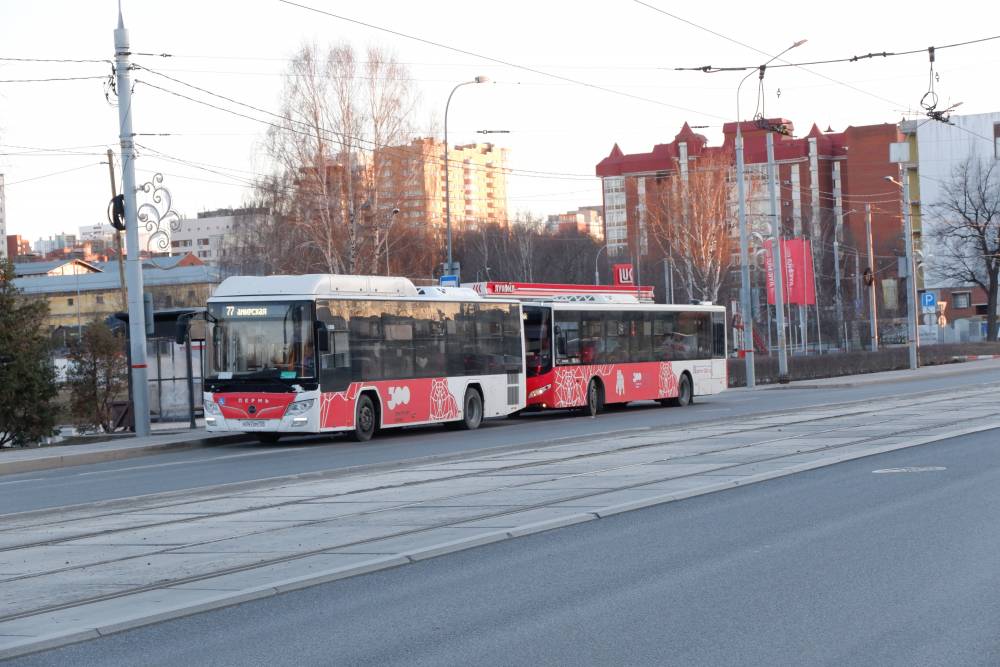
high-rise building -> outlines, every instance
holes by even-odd
[[[446,222],[445,177],[447,172],[452,228],[458,230],[485,224],[508,225],[506,182],[506,166],[509,150],[490,143],[453,146],[449,152],[449,169],[444,169],[445,144],[433,138],[417,138],[407,145],[381,149],[374,158],[378,167],[377,188],[381,202],[393,202],[400,212],[401,221],[408,224],[426,224],[443,228]]]
[[[603,206],[584,206],[576,210],[548,216],[545,227],[547,233],[558,233],[571,230],[588,235],[599,241],[604,239]]]

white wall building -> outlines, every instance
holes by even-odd
[[[236,232],[238,220],[244,216],[244,225],[249,216],[265,214],[265,209],[221,209],[213,211],[203,212],[193,219],[180,219],[179,229],[171,232],[171,255],[180,255],[192,253],[204,262],[214,264],[219,262],[223,248],[228,237]]]
[[[193,219],[180,219],[178,229],[171,232],[171,255],[180,255],[191,253],[203,261],[210,264],[218,262],[224,237],[233,232],[236,217],[233,210],[202,213]]]
[[[955,168],[963,163],[970,157],[992,161],[1000,160],[1000,112],[970,115],[954,115],[950,117],[950,124],[931,120],[907,121],[901,124],[902,132],[910,137],[916,134],[917,153],[916,158],[919,181],[919,193],[910,193],[915,201],[919,196],[919,210],[922,233],[921,239],[925,260],[925,280],[927,284],[941,285],[944,281],[933,273],[934,242],[932,238],[934,222],[934,204],[940,200],[945,185],[952,180]]]
[[[80,242],[92,241],[97,241],[113,245],[114,241],[114,229],[110,224],[104,223],[96,223],[98,224],[80,226],[78,237]]]

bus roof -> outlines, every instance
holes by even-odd
[[[394,299],[449,301],[486,301],[478,294],[469,288],[441,287],[415,287],[409,279],[401,277],[363,276],[328,274],[308,274],[304,275],[234,276],[225,279],[210,297],[209,301],[226,300],[246,300],[303,298]],[[489,299],[494,302],[517,303],[515,299]]]
[[[620,311],[635,312],[655,311],[674,312],[725,312],[725,307],[720,305],[706,304],[658,304],[638,302],[626,303],[620,302],[602,303],[579,301],[554,301],[527,301],[523,304],[525,308],[533,306],[550,307],[556,310],[579,311]]]

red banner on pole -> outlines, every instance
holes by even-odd
[[[781,251],[784,268],[782,273],[785,303],[795,305],[815,305],[815,286],[810,241],[802,239],[782,240]],[[774,260],[772,248],[772,240],[765,242],[766,250],[766,264],[768,305],[774,305],[775,301]]]

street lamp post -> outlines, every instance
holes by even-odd
[[[600,278],[598,266],[598,261],[601,253],[607,249],[607,245],[602,245],[595,255],[595,269],[594,273],[595,279],[595,285],[600,285]]]
[[[451,99],[457,89],[463,86],[473,84],[485,83],[489,82],[489,78],[485,76],[478,76],[471,81],[464,82],[457,85],[453,88],[447,99],[444,120],[444,132],[445,154],[444,158],[445,176],[446,204],[446,225],[447,247],[447,263],[445,275],[454,275],[453,271],[452,238],[450,215],[450,149],[448,141],[448,112]]]
[[[754,354],[753,341],[753,322],[751,308],[749,260],[749,234],[746,215],[745,171],[743,137],[741,131],[740,104],[740,90],[743,84],[755,71],[751,71],[741,81],[737,89],[736,101],[737,107],[736,154],[738,208],[738,220],[740,237],[741,285],[741,308],[743,315],[743,351],[745,359],[746,386],[752,390],[755,386]],[[763,77],[766,66],[788,51],[804,44],[806,40],[799,40],[755,70]]]
[[[912,230],[910,208],[909,179],[905,172],[905,168],[901,163],[899,167],[900,181],[886,175],[884,179],[902,188],[905,262],[907,269],[907,326],[910,369],[915,369],[919,367],[918,352],[918,337],[916,303],[916,275],[913,255]]]

